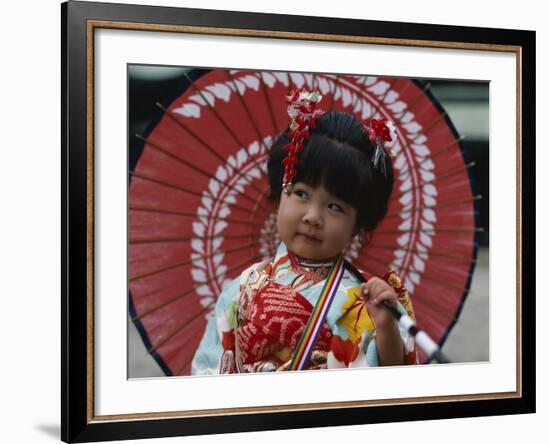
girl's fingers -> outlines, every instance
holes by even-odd
[[[397,300],[397,296],[394,290],[384,281],[378,278],[373,278],[363,285],[363,294],[367,302],[377,305],[384,301],[389,301],[393,306]]]
[[[366,291],[367,289],[367,294],[376,295],[382,289],[380,288],[384,286],[385,282],[378,278],[371,278],[365,285]]]
[[[390,289],[389,285],[386,282],[379,278],[372,278],[365,284],[368,289],[370,293],[376,293],[381,291],[384,289]]]
[[[392,305],[396,304],[397,298],[393,291],[384,291],[375,297],[376,302],[374,303],[378,304],[384,302],[382,301],[387,301]]]

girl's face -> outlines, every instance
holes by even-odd
[[[356,209],[330,193],[321,185],[315,188],[302,182],[298,182],[292,186],[290,195],[282,192],[277,217],[277,228],[280,236],[290,251],[303,258],[316,261],[333,258],[345,249],[355,234],[357,213]]]

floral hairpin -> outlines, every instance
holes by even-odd
[[[302,89],[301,91],[293,90],[286,98],[288,104],[287,112],[291,120],[289,134],[292,140],[283,148],[289,152],[282,162],[285,169],[282,186],[285,193],[289,195],[292,182],[297,173],[296,168],[298,161],[298,155],[303,149],[304,142],[309,137],[311,129],[315,128],[317,119],[324,114],[323,110],[316,109],[317,104],[321,101],[322,97],[318,91],[309,91]],[[376,147],[372,157],[373,166],[387,176],[385,161],[381,161],[383,157],[389,155],[392,159],[397,154],[392,150],[386,151],[383,143],[392,141],[395,134],[395,125],[385,119],[370,119],[370,121],[363,125],[369,136],[371,143]]]
[[[322,97],[317,90],[310,92],[303,88],[302,91],[293,90],[286,98],[288,104],[287,111],[291,120],[289,133],[291,140],[284,148],[288,151],[288,155],[282,162],[285,168],[283,183],[283,189],[287,195],[290,191],[290,186],[296,174],[296,166],[298,162],[298,154],[302,151],[304,142],[309,137],[311,129],[315,128],[317,119],[324,113],[324,111],[316,109],[316,105],[321,101]]]
[[[368,133],[371,143],[376,147],[372,157],[373,166],[380,171],[387,177],[386,164],[382,157],[388,155],[393,159],[397,154],[392,150],[387,151],[384,146],[384,142],[389,142],[393,141],[392,134],[395,138],[395,127],[392,122],[388,121],[385,119],[371,119],[369,124],[365,124],[364,127]]]

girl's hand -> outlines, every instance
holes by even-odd
[[[386,329],[390,327],[394,327],[395,321],[394,315],[381,304],[386,300],[390,305],[395,307],[397,304],[397,295],[392,287],[386,282],[379,278],[375,277],[362,284],[362,295],[369,313],[373,318],[377,329]]]

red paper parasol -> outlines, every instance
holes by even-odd
[[[474,197],[471,190],[468,165],[464,161],[458,135],[446,114],[427,89],[412,79],[344,75],[212,70],[189,82],[188,86],[164,111],[163,115],[141,139],[142,151],[131,177],[129,196],[129,279],[131,315],[149,351],[168,375],[189,375],[191,360],[202,336],[207,320],[224,285],[250,264],[273,255],[279,240],[275,228],[276,207],[268,200],[269,190],[266,172],[266,161],[273,138],[288,126],[285,97],[291,89],[318,89],[324,97],[318,108],[348,111],[362,120],[381,117],[395,122],[397,137],[391,147],[397,154],[394,163],[396,181],[388,214],[376,230],[369,245],[363,248],[355,239],[346,254],[354,265],[381,276],[391,267],[397,271],[411,294],[419,327],[441,345],[456,321],[469,287],[476,254]]]

